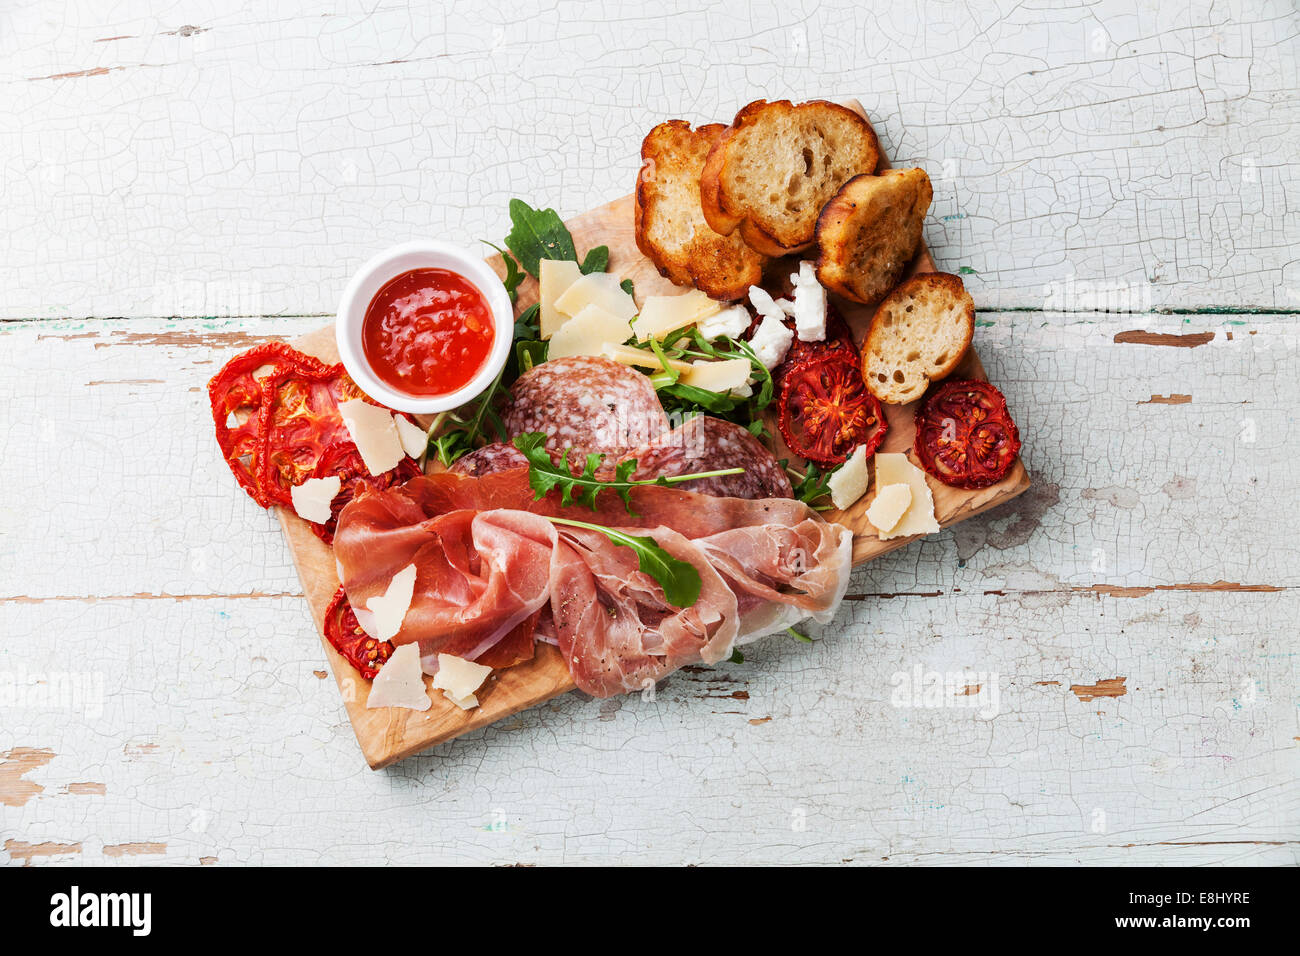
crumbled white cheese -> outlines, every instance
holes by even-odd
[[[390,411],[358,399],[341,402],[338,409],[367,469],[374,477],[391,470],[406,456]]]
[[[774,304],[781,309],[788,316],[793,316],[795,307],[794,302],[787,298],[783,297],[774,300]]]
[[[825,290],[817,280],[813,263],[806,260],[800,262],[799,270],[789,276],[794,288],[793,317],[795,321],[797,336],[802,341],[824,341],[826,334],[826,321],[827,307]]]
[[[366,630],[374,637],[382,641],[390,640],[398,633],[412,601],[416,576],[416,566],[412,563],[395,574],[383,595],[372,596],[366,602],[366,607],[373,615],[374,631]]]
[[[870,475],[866,460],[866,445],[859,445],[840,467],[832,473],[827,483],[833,505],[840,510],[846,509],[856,502],[866,491],[869,485]]]
[[[770,294],[758,286],[751,286],[748,293],[750,301],[758,313],[766,319],[770,317],[780,320],[784,319],[786,315],[785,310],[774,300]]]
[[[490,667],[472,662],[456,656],[440,653],[438,657],[438,672],[434,677],[432,686],[445,692],[446,696],[463,709],[469,709],[477,704],[475,693],[481,686],[491,671]]]
[[[743,305],[734,305],[698,322],[696,326],[705,338],[711,340],[724,335],[738,340],[748,328],[752,319],[748,311]]]
[[[766,315],[749,343],[759,361],[767,368],[771,369],[780,364],[788,352],[794,337],[793,331],[788,328],[779,316]]]
[[[301,484],[291,488],[290,494],[293,507],[298,515],[308,521],[320,524],[327,522],[331,516],[331,504],[341,487],[341,479],[337,474],[321,478],[309,478]]]
[[[420,661],[418,643],[408,643],[397,647],[372,681],[366,704],[367,709],[386,707],[397,707],[421,711],[429,709],[431,702],[425,687]]]
[[[402,447],[407,456],[418,459],[425,454],[428,444],[428,433],[418,425],[403,415],[394,415],[394,421]]]

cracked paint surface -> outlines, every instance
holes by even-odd
[[[517,21],[489,4],[450,4],[443,15],[344,4],[267,16],[233,3],[153,17],[131,2],[56,30],[27,3],[0,12],[4,203],[0,264],[0,399],[8,448],[0,472],[0,860],[14,864],[754,862],[1296,863],[1300,858],[1295,620],[1300,616],[1300,518],[1294,507],[1300,275],[1296,275],[1300,134],[1284,108],[1295,101],[1297,15],[1288,5],[1194,4],[1177,15],[1151,3],[1043,9],[997,3],[984,11],[865,14],[856,4],[757,4],[741,19],[722,2],[648,15],[619,2],[551,5]],[[1034,486],[1018,500],[857,569],[842,613],[807,645],[775,638],[745,648],[745,662],[672,674],[651,698],[567,695],[377,774],[364,767],[276,522],[239,492],[215,449],[203,385],[229,355],[266,338],[290,338],[325,325],[349,273],[376,249],[408,237],[499,238],[511,195],[575,213],[628,192],[641,135],[663,117],[717,121],[754,96],[856,95],[868,107],[894,165],[924,165],[936,186],[926,238],[942,268],[962,273],[981,310],[975,345],[1019,422]],[[897,692],[917,672],[941,678],[942,700]],[[386,823],[374,840],[357,841],[352,812],[361,805]]]

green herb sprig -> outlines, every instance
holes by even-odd
[[[693,565],[672,556],[648,535],[634,535],[621,530],[572,519],[548,517],[553,524],[583,528],[602,533],[617,545],[631,548],[636,553],[640,570],[658,582],[663,589],[665,598],[672,605],[681,608],[689,607],[696,603],[701,592],[702,582],[698,571]]]
[[[634,514],[630,497],[632,488],[653,485],[667,486],[701,478],[718,477],[742,473],[745,469],[739,467],[639,480],[630,478],[637,465],[636,459],[628,459],[618,463],[612,478],[600,478],[596,474],[606,456],[594,453],[587,454],[581,474],[574,475],[568,462],[569,448],[563,451],[558,463],[554,462],[545,446],[548,436],[542,432],[532,432],[515,436],[512,443],[529,461],[529,484],[539,501],[550,491],[559,489],[563,505],[582,504],[596,511],[596,496],[602,491],[611,490],[620,497],[629,513]]]

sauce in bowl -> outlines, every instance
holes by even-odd
[[[405,271],[382,286],[369,303],[362,325],[362,345],[365,356],[375,375],[387,386],[414,396],[429,397],[451,394],[469,383],[489,359],[494,339],[494,325],[491,308],[482,293],[466,278],[448,269],[427,268]]]

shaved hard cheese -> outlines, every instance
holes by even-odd
[[[752,367],[749,359],[732,359],[734,360],[710,361],[701,360],[693,362],[687,371],[683,372],[679,381],[686,385],[719,393],[724,393],[734,390],[738,392],[753,392],[748,386],[748,380]]]
[[[751,323],[751,317],[747,309],[742,305],[734,305],[700,321],[697,325],[700,332],[706,339],[712,340],[724,335],[734,339],[740,339]]]
[[[439,667],[432,684],[433,688],[441,689],[452,702],[463,709],[470,709],[478,704],[475,694],[492,670],[490,667],[472,662],[456,656],[440,653],[438,657]]]
[[[420,663],[418,643],[409,643],[397,647],[372,681],[366,705],[367,709],[387,707],[397,707],[420,711],[428,710],[432,703],[426,690]]]
[[[606,344],[601,352],[603,356],[626,365],[655,370],[664,369],[665,365],[653,351],[617,344]],[[666,367],[684,375],[690,372],[692,364],[676,359],[666,358]]]
[[[870,475],[866,460],[866,445],[858,445],[854,451],[840,467],[832,473],[827,483],[833,505],[840,510],[847,509],[864,495],[869,485]]]
[[[893,484],[906,484],[911,494],[910,504],[888,533],[882,532],[879,536],[881,540],[937,532],[941,528],[935,516],[933,497],[924,473],[909,461],[906,455],[897,453],[878,453],[875,457],[876,484],[879,489]]]
[[[693,290],[682,295],[670,296],[652,296],[645,298],[634,326],[638,338],[645,339],[652,337],[661,339],[673,331],[695,324],[721,311],[721,303],[711,299],[700,290]]]
[[[541,259],[539,265],[539,325],[541,339],[549,339],[568,317],[556,311],[555,301],[583,276],[577,263],[567,260]]]
[[[405,567],[393,576],[383,596],[371,596],[366,602],[366,608],[372,613],[374,631],[370,632],[372,637],[382,641],[391,640],[399,631],[412,601],[416,576],[416,566],[412,564]]]
[[[309,478],[301,484],[291,488],[290,494],[294,510],[301,517],[308,521],[320,524],[327,522],[331,516],[331,504],[341,487],[341,480],[339,476],[333,475],[322,478]]]
[[[426,431],[418,425],[402,415],[393,415],[394,421],[402,447],[408,457],[419,459],[427,451],[428,441],[428,436]]]
[[[339,403],[338,409],[366,467],[372,476],[378,476],[396,467],[406,455],[391,413],[386,410],[359,399]]]
[[[582,276],[565,290],[554,302],[555,310],[574,319],[587,307],[594,305],[609,314],[629,322],[637,313],[636,303],[632,296],[622,289],[618,277],[607,273],[591,273]]]
[[[548,351],[548,359],[553,359],[580,355],[601,356],[607,345],[622,344],[633,334],[628,319],[616,316],[595,304],[587,306],[579,313],[564,323],[551,339]]]
[[[897,483],[878,487],[875,497],[866,512],[867,519],[879,532],[887,533],[893,530],[911,503],[912,497],[911,489],[907,484]]]

